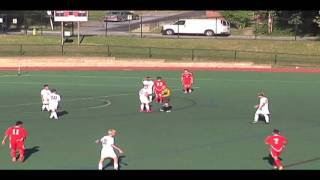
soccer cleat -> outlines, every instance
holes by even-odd
[[[191,93],[192,91],[193,90],[189,89],[188,92]]]
[[[153,111],[149,110],[147,112],[149,113]]]
[[[166,112],[171,112],[171,110],[167,110]]]
[[[162,112],[165,110],[161,109],[159,110]]]
[[[140,110],[139,112],[144,112],[144,110]]]
[[[16,157],[13,157],[12,160],[12,162],[16,162]]]
[[[273,166],[273,169],[277,169],[277,166]]]
[[[24,158],[19,158],[19,161],[23,163],[24,162]]]
[[[184,93],[186,94],[187,92],[185,89]]]
[[[282,170],[285,168],[282,166],[281,166],[277,169]]]
[[[257,121],[253,121],[253,122],[250,123],[253,124],[257,123]]]

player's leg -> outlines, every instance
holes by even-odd
[[[105,158],[101,157],[101,159],[99,161],[98,165],[98,169],[101,170],[103,169],[103,165]]]
[[[264,117],[267,124],[271,123],[270,122],[269,118],[269,114],[264,114]]]
[[[13,163],[14,162],[16,162],[16,155],[17,143],[15,142],[10,142],[10,146],[11,152],[10,154],[12,158]]]
[[[118,162],[118,158],[117,157],[113,157],[114,169],[114,170],[118,170],[119,167]]]
[[[24,160],[25,154],[25,150],[24,143],[22,142],[20,142],[16,145],[18,145],[19,152],[20,154],[19,161],[23,162]]]
[[[254,116],[254,121],[251,123],[257,123],[259,119],[260,110],[257,110]]]
[[[58,106],[58,104],[56,104],[53,109],[53,115],[54,119],[58,120],[57,110]]]
[[[42,111],[44,111],[46,107],[46,105],[43,101],[42,108],[41,107]]]
[[[283,166],[279,157],[281,153],[282,152],[277,152],[273,150],[271,152],[271,156],[273,157],[276,167],[280,170],[284,169],[283,168]]]

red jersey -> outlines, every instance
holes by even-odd
[[[190,72],[186,72],[182,73],[182,80],[184,84],[189,84],[193,83],[193,74]]]
[[[167,87],[167,82],[166,84],[165,80],[155,80],[154,83],[154,90],[157,92],[163,92],[161,91]]]
[[[16,126],[11,126],[13,127],[9,127],[6,132],[6,135],[9,137],[10,141],[24,141],[27,136],[28,136],[28,132],[22,127]]]
[[[274,134],[276,135],[268,136],[265,141],[267,145],[268,144],[269,144],[272,150],[277,152],[281,152],[282,151],[284,146],[288,143],[286,138],[283,136],[276,134]]]

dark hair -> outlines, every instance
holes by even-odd
[[[56,89],[51,89],[51,92],[56,92]]]
[[[273,133],[278,134],[279,134],[280,131],[278,129],[274,129],[273,132]]]
[[[18,121],[17,120],[16,125],[22,125],[24,123],[22,121]]]
[[[43,87],[48,87],[48,84],[44,84]]]
[[[159,77],[158,75],[157,79],[161,79],[160,75]]]

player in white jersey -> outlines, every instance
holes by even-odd
[[[49,87],[46,83],[44,86],[43,84],[43,89],[41,91],[42,107],[42,111],[44,111],[46,109],[48,112],[49,110],[49,100],[51,92],[50,93]]]
[[[148,92],[147,86],[144,86],[139,92],[139,97],[141,104],[140,108],[140,112],[145,112],[145,108],[147,111],[147,112],[151,112],[150,105],[149,95],[151,95]]]
[[[147,86],[147,90],[149,94],[149,98],[148,96],[150,102],[152,102],[152,96],[154,83],[152,79],[149,77],[147,77],[142,81],[144,86]]]
[[[268,103],[268,99],[265,95],[265,94],[261,92],[262,93],[258,93],[258,98],[260,99],[260,103],[257,105],[255,105],[256,110],[257,109],[255,114],[254,121],[251,123],[257,123],[259,118],[259,115],[263,115],[267,124],[271,123],[270,122],[269,119],[270,113]]]
[[[55,89],[53,89],[52,88],[50,97],[49,102],[49,109],[51,112],[50,118],[53,118],[57,120],[58,119],[57,112],[58,106],[61,99],[59,93],[58,95]]]
[[[108,158],[112,158],[114,162],[114,169],[117,170],[118,170],[118,158],[114,150],[115,148],[121,155],[123,152],[120,148],[115,145],[114,138],[116,135],[116,130],[112,129],[109,129],[106,136],[102,137],[101,139],[97,139],[96,142],[97,144],[100,143],[102,144],[102,147],[100,160],[98,165],[98,169],[101,170],[103,169],[103,164],[105,159]]]

